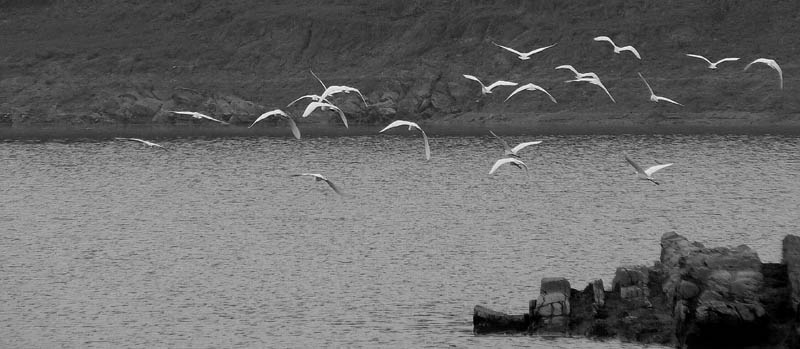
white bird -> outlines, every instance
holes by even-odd
[[[313,102],[306,106],[303,115],[302,113],[302,117],[308,117],[315,109],[319,108],[324,110],[327,109],[331,109],[337,112],[342,120],[346,128],[349,128],[346,117],[345,116],[341,109],[331,104],[322,102]]]
[[[535,91],[537,90],[545,93],[550,99],[553,103],[557,103],[556,99],[548,92],[546,90],[539,86],[532,83],[528,83],[528,84],[520,86],[507,97],[504,102],[511,98],[514,95],[524,90]]]
[[[481,92],[483,95],[487,94],[492,93],[492,89],[499,86],[516,86],[519,84],[512,82],[500,80],[493,83],[487,87],[475,76],[471,75],[464,74],[463,76],[468,79],[473,80],[479,83],[481,87]]]
[[[150,147],[156,147],[164,150],[168,150],[165,147],[159,144],[145,140],[137,138],[116,137],[115,138],[116,140],[120,140],[133,141],[138,142]]]
[[[708,63],[708,68],[711,69],[718,69],[717,65],[724,62],[729,61],[737,61],[741,58],[724,58],[712,63],[710,60],[700,55],[692,54],[686,54],[686,56],[697,58],[703,60]]]
[[[510,147],[508,143],[497,135],[492,131],[488,131],[496,138],[501,142],[504,148],[504,155],[517,158],[519,157],[518,152],[522,149],[528,146],[542,143],[542,141],[523,142],[512,148]]]
[[[783,89],[783,82],[782,71],[780,67],[775,60],[764,58],[758,58],[752,62],[747,65],[743,70],[747,70],[752,64],[757,63],[761,63],[765,64],[774,69],[779,73],[780,83],[780,88]]]
[[[214,121],[225,125],[229,125],[229,123],[221,120],[216,119],[207,115],[201,113],[189,111],[167,111],[169,112],[178,114],[182,115],[186,115],[199,119],[206,119]]]
[[[344,195],[343,194],[335,184],[320,174],[312,173],[301,173],[299,174],[295,174],[291,175],[294,177],[305,176],[310,176],[315,178],[315,181],[325,181],[334,191],[335,192],[340,195]]]
[[[526,53],[520,52],[512,48],[500,45],[496,43],[492,42],[493,44],[497,46],[513,53],[517,55],[520,60],[529,60],[531,55],[535,54],[552,47],[556,45],[558,43],[544,47],[538,48],[529,52]]]
[[[555,67],[556,70],[561,69],[567,69],[573,72],[575,76],[576,79],[589,78],[594,78],[599,80],[599,78],[596,74],[592,72],[582,73],[578,72],[573,66],[569,65],[562,65]]]
[[[612,101],[612,102],[616,103],[615,99],[613,97],[608,90],[603,84],[600,80],[599,78],[589,77],[583,77],[585,78],[580,78],[572,80],[565,81],[566,83],[573,82],[585,82],[593,84],[598,86],[602,88]]]
[[[325,101],[329,97],[334,94],[339,93],[345,93],[356,92],[361,98],[365,105],[365,106],[369,107],[363,95],[358,89],[352,87],[346,86],[330,86],[326,88],[322,95],[319,96],[321,101]]]
[[[650,181],[657,185],[660,185],[657,181],[653,179],[652,174],[659,170],[667,167],[673,165],[673,163],[661,164],[650,167],[645,170],[641,168],[638,164],[631,159],[630,159],[626,153],[624,156],[626,161],[632,166],[633,166],[640,179]]]
[[[288,121],[290,125],[291,130],[293,134],[296,139],[300,139],[301,137],[299,129],[296,124],[292,117],[291,117],[283,111],[279,109],[274,110],[270,111],[264,113],[255,120],[248,128],[252,128],[256,123],[271,116],[278,116]]]
[[[385,127],[378,133],[382,133],[387,130],[395,127],[402,126],[408,126],[409,131],[415,128],[419,130],[422,134],[424,142],[426,160],[430,160],[431,155],[430,150],[428,139],[426,133],[416,123],[402,120],[396,120]]]
[[[496,161],[489,172],[489,174],[493,174],[499,167],[505,164],[509,163],[512,165],[521,169],[524,168],[526,172],[527,175],[528,173],[528,169],[524,162],[521,161],[515,158],[510,157],[508,158],[503,158]]]
[[[683,105],[675,101],[668,98],[655,95],[652,89],[649,84],[642,75],[641,73],[637,73],[644,82],[646,85],[651,95],[650,100],[654,102],[665,101],[678,105],[683,106]]]
[[[620,47],[615,44],[609,37],[605,36],[599,36],[594,38],[594,41],[604,41],[608,42],[613,45],[614,49],[614,53],[618,53],[618,54],[623,51],[629,51],[634,54],[637,58],[641,60],[641,57],[637,50],[633,47],[629,45],[628,46]]]

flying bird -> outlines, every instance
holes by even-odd
[[[279,109],[274,110],[270,111],[264,113],[255,120],[248,128],[252,128],[256,123],[271,116],[277,116],[286,120],[289,122],[291,130],[293,134],[296,139],[300,139],[301,137],[299,129],[296,124],[292,117],[291,117],[283,111]]]
[[[650,100],[654,102],[665,101],[678,105],[683,106],[683,105],[675,101],[668,98],[655,95],[652,89],[649,84],[642,75],[641,73],[637,73],[644,82],[646,85],[651,95]]]
[[[605,41],[610,43],[614,48],[614,53],[620,54],[623,51],[629,51],[633,54],[639,59],[641,60],[641,57],[637,50],[632,46],[628,46],[620,47],[615,44],[609,37],[605,36],[599,36],[594,38],[594,41]]]
[[[513,53],[517,55],[520,60],[529,60],[531,55],[538,53],[554,46],[558,43],[549,46],[538,48],[529,52],[526,53],[520,52],[512,48],[504,46],[498,44],[493,42],[493,44],[497,46]]]
[[[492,93],[492,89],[499,86],[516,86],[519,84],[512,82],[500,80],[493,83],[487,87],[476,77],[471,75],[464,74],[463,76],[468,79],[473,80],[479,83],[481,87],[481,92],[483,95],[487,94]]]
[[[334,183],[323,176],[324,175],[313,173],[301,173],[299,174],[295,174],[291,175],[294,177],[305,176],[310,176],[315,178],[315,181],[325,181],[334,191],[335,192],[340,195],[344,195]]]
[[[499,167],[505,164],[510,164],[521,169],[525,168],[523,169],[527,172],[525,173],[528,174],[528,169],[524,162],[521,161],[515,158],[514,158],[508,157],[510,158],[503,158],[496,161],[489,172],[489,174],[493,174]]]
[[[408,126],[409,131],[415,128],[419,130],[422,134],[424,142],[426,160],[430,160],[431,155],[430,154],[430,149],[428,139],[426,133],[416,123],[402,120],[397,120],[386,126],[386,127],[379,131],[380,134],[387,130],[395,127],[402,126]]]
[[[574,74],[576,79],[589,78],[594,78],[599,80],[599,78],[596,74],[592,72],[582,73],[578,72],[573,66],[569,65],[561,65],[554,68],[557,70],[562,69],[566,69],[572,71]]]
[[[572,80],[565,81],[566,83],[573,82],[585,82],[593,84],[598,86],[602,88],[612,101],[612,102],[616,103],[615,99],[613,97],[607,89],[600,80],[599,78],[593,77],[583,77],[585,78],[580,78]]]
[[[182,115],[187,115],[197,119],[206,119],[214,121],[225,125],[229,125],[229,123],[221,120],[216,119],[207,115],[201,113],[189,111],[167,111],[169,112]]]
[[[504,148],[504,155],[512,157],[519,158],[518,152],[522,149],[528,146],[533,145],[540,144],[542,141],[523,142],[512,148],[508,144],[507,142],[490,130],[489,132],[496,138],[500,141]]]
[[[650,167],[645,170],[641,168],[638,164],[631,159],[630,159],[626,153],[624,156],[626,161],[632,166],[633,166],[640,179],[650,181],[657,185],[660,185],[654,178],[653,180],[652,174],[659,170],[667,167],[673,165],[673,163],[661,164]]]
[[[765,64],[774,69],[778,72],[780,80],[780,88],[783,89],[783,82],[782,71],[780,67],[775,60],[764,58],[758,58],[752,62],[747,65],[743,70],[747,70],[752,64],[757,63],[761,63]]]
[[[697,58],[703,60],[708,63],[708,68],[711,69],[718,69],[717,65],[724,62],[729,61],[737,61],[741,58],[724,58],[712,63],[711,61],[704,57],[700,55],[690,54],[686,54],[686,56]]]
[[[120,140],[133,141],[138,142],[150,147],[154,147],[159,148],[164,150],[168,150],[165,147],[159,144],[145,140],[137,138],[116,137],[115,138],[116,140]]]
[[[329,97],[334,94],[339,93],[345,93],[356,92],[361,98],[365,105],[365,106],[369,107],[363,95],[358,89],[352,87],[346,86],[330,86],[326,88],[322,95],[319,96],[320,100],[325,101]]]
[[[519,87],[514,91],[506,98],[504,102],[511,98],[514,95],[524,90],[535,91],[537,90],[545,93],[550,99],[553,103],[558,103],[555,99],[551,94],[541,87],[532,83],[528,83],[530,84],[523,85]]]
[[[319,95],[304,95],[289,103],[287,106],[288,107],[292,106],[295,103],[301,100],[306,99],[312,99],[312,101],[330,103],[329,101],[325,100],[323,101],[321,96]]]
[[[328,88],[326,86],[319,77],[311,70],[309,70],[312,75],[322,86],[324,91],[326,89]]]
[[[336,111],[339,115],[343,122],[346,128],[349,128],[346,117],[345,116],[341,109],[331,104],[322,102],[311,102],[305,109],[301,117],[308,117],[315,109],[319,108],[324,110],[329,109]]]

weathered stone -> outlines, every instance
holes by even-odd
[[[782,246],[782,262],[787,265],[787,270],[791,291],[791,301],[795,312],[800,313],[800,237],[792,235],[788,235],[783,239]]]
[[[677,293],[678,299],[684,300],[685,299],[690,299],[695,297],[699,295],[700,291],[698,286],[692,282],[684,280],[681,280],[679,284],[677,289]]]
[[[605,306],[605,293],[602,279],[594,279],[590,284],[592,289],[593,295],[594,304],[600,307]]]
[[[479,305],[474,306],[473,323],[473,331],[480,334],[497,332],[520,331],[526,330],[529,325],[529,318],[524,315],[509,315],[501,312],[495,311]]]

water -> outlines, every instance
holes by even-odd
[[[539,139],[545,141],[520,152],[530,168],[530,177],[511,166],[486,174],[502,151],[492,137],[431,137],[432,159],[425,162],[421,139],[415,134],[295,139],[270,137],[159,139],[172,151],[165,152],[126,142],[101,140],[1,143],[0,210],[0,347],[436,347],[639,348],[634,344],[590,341],[578,338],[550,340],[523,336],[473,336],[472,309],[476,303],[513,314],[526,313],[528,300],[536,298],[541,277],[564,276],[579,290],[596,277],[609,285],[618,264],[650,264],[659,258],[660,235],[672,230],[710,246],[750,245],[766,263],[780,261],[780,240],[788,233],[798,234],[800,138],[794,136],[712,135],[680,136],[512,136],[508,143]],[[637,179],[622,157],[624,151],[645,167],[658,161],[676,164],[655,174],[661,186]],[[288,176],[299,172],[320,172],[339,185],[348,196],[337,196],[328,186],[311,178]]]

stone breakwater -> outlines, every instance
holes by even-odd
[[[473,321],[475,334],[500,333],[514,333],[553,336],[584,336],[596,339],[617,338],[624,341],[664,344],[682,348],[800,348],[800,237],[789,235],[783,239],[782,263],[762,263],[756,252],[747,246],[709,248],[673,232],[662,235],[660,261],[651,266],[622,266],[617,269],[609,291],[600,279],[592,281],[582,290],[572,289],[568,280],[560,277],[542,278],[539,298],[530,301],[529,313],[521,315],[504,314],[479,305],[475,307]]]

